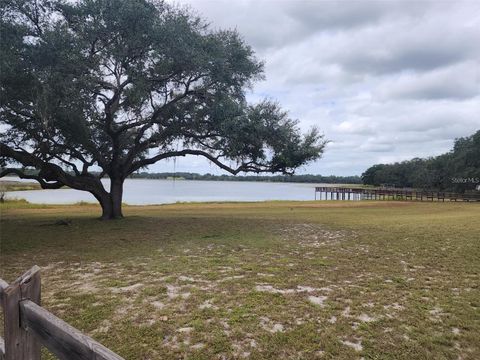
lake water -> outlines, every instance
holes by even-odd
[[[220,181],[166,180],[148,179],[126,179],[124,186],[124,202],[133,205],[162,204],[179,202],[254,201],[281,200],[314,200],[314,186],[324,186],[329,184],[274,183],[262,182]],[[96,202],[95,198],[87,192],[75,190],[68,189],[24,191],[9,192],[6,194],[7,198],[21,198],[33,203],[56,204],[68,204],[82,201],[91,202]],[[104,185],[108,188],[109,179],[103,179]],[[22,181],[17,178],[2,178],[6,180]]]

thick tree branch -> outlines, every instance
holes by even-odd
[[[257,163],[252,162],[243,163],[239,166],[235,168],[226,165],[220,161],[218,156],[215,156],[205,151],[192,149],[183,149],[185,150],[167,152],[155,156],[151,158],[140,160],[132,164],[128,172],[131,173],[143,167],[150,165],[167,158],[191,155],[204,157],[219,167],[234,175],[235,175],[241,172],[254,172],[258,173],[267,172],[274,172],[282,169],[274,169],[266,165],[262,165]],[[290,175],[290,172],[284,170],[283,172]]]
[[[26,174],[21,171],[18,169],[10,168],[6,168],[8,169],[3,169],[0,173],[0,178],[1,178],[8,175],[13,174],[17,175],[19,178],[24,179],[30,179],[35,180],[40,184],[43,189],[56,189],[60,188],[65,185],[64,184],[60,182],[46,182],[40,177],[36,175],[30,174]]]
[[[47,182],[53,181],[58,182],[75,189],[89,191],[93,193],[105,193],[105,190],[99,179],[89,176],[73,176],[64,171],[60,166],[52,163],[46,162],[32,154],[25,151],[21,151],[15,150],[4,144],[0,144],[0,157],[3,158],[13,160],[20,163],[24,166],[30,166],[39,170],[38,177]]]

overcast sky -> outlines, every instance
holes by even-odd
[[[266,80],[257,84],[249,96],[252,102],[264,97],[278,100],[293,118],[299,119],[303,130],[316,124],[330,141],[323,158],[300,169],[298,173],[347,175],[360,174],[374,163],[391,162],[418,157],[434,156],[449,151],[456,137],[467,136],[480,129],[480,1],[327,1],[283,0],[257,1],[190,0],[176,2],[189,5],[210,22],[213,28],[236,28],[265,63]],[[177,160],[176,169],[182,171],[221,173],[215,166],[199,158],[182,158]],[[150,171],[173,171],[173,161],[150,166]]]

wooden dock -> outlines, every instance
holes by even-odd
[[[352,201],[365,200],[405,200],[428,201],[458,201],[471,202],[480,201],[480,193],[474,194],[468,193],[464,194],[451,192],[446,192],[430,191],[410,189],[399,189],[393,188],[377,189],[346,187],[315,187],[315,200],[343,200],[348,200]]]

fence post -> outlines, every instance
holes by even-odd
[[[41,292],[40,269],[38,266],[34,266],[28,271],[5,289],[3,295],[4,321],[4,332],[5,360],[40,360],[40,344],[33,334],[28,328],[24,329],[21,325],[20,302],[27,299],[40,305]]]

